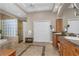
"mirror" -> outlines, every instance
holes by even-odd
[[[65,31],[69,32],[67,33],[72,33],[79,34],[79,20],[77,19],[73,19],[71,20],[65,20],[64,23],[64,27]]]

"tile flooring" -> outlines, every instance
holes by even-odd
[[[19,56],[59,56],[59,54],[57,50],[53,47],[51,43],[43,43],[45,42],[41,43],[37,42],[35,43],[22,43],[12,46],[11,48],[16,50],[16,55]]]
[[[31,46],[20,56],[41,56],[42,55],[42,51],[43,47],[41,46]]]

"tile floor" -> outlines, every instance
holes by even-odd
[[[43,43],[45,42],[41,43],[37,42],[35,43],[22,43],[12,46],[11,48],[16,50],[16,55],[19,56],[59,56],[59,54],[57,50],[53,47],[51,43]]]

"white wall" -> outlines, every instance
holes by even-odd
[[[75,21],[68,21],[68,24],[71,26],[68,28],[68,32],[71,33],[79,34],[79,19],[78,21],[74,20]]]
[[[55,28],[56,15],[56,14],[53,13],[49,11],[44,11],[42,12],[37,12],[29,13],[28,16],[30,18],[30,22],[32,31],[33,31],[33,21],[35,21],[40,20],[38,21],[43,20],[47,20],[51,21],[52,26]]]
[[[62,17],[64,21],[63,25],[64,24],[65,27],[68,23],[68,20],[78,20],[79,18],[79,16],[75,16],[74,11],[75,10],[71,8],[67,8],[67,9],[63,11],[63,13]]]

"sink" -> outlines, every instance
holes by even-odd
[[[70,40],[79,40],[79,38],[77,37],[67,36],[63,37]]]
[[[67,36],[63,37],[75,44],[79,46],[79,37]]]
[[[60,35],[63,33],[59,32],[57,33],[54,34]]]

